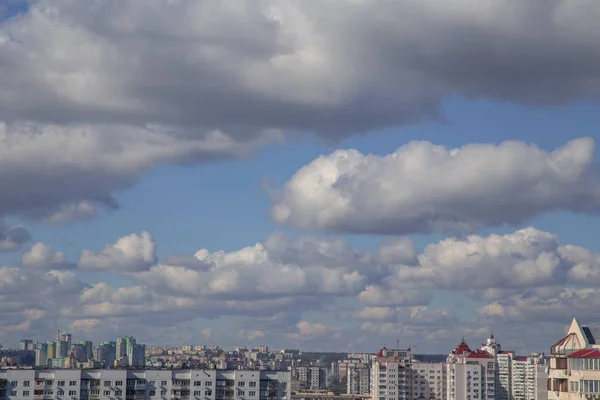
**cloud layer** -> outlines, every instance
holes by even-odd
[[[210,2],[153,0],[122,3],[102,1],[41,0],[0,25],[0,168],[3,172],[0,182],[0,215],[25,215],[56,223],[93,217],[104,209],[115,207],[114,192],[132,185],[153,166],[163,163],[192,164],[223,158],[247,157],[265,145],[309,132],[330,141],[387,127],[440,118],[440,106],[449,95],[508,100],[540,106],[598,97],[600,89],[600,29],[596,23],[600,6],[592,1],[574,3],[567,0],[493,1],[453,0],[449,1],[385,0],[375,6],[369,1],[339,0],[317,1],[283,0]],[[422,226],[421,220],[409,222]]]
[[[410,142],[387,156],[364,155],[355,150],[339,150],[327,156],[321,156],[299,170],[285,185],[281,191],[274,193],[271,214],[276,222],[299,228],[351,233],[396,234],[475,231],[477,228],[519,224],[539,214],[559,210],[596,213],[600,210],[600,180],[594,160],[595,142],[590,138],[581,138],[570,142],[549,153],[535,146],[516,141],[505,142],[499,145],[471,144],[453,150],[427,142]]]
[[[424,339],[447,346],[447,341],[486,325],[501,334],[504,328],[526,320],[556,325],[567,320],[576,304],[593,304],[600,281],[600,255],[578,246],[561,244],[557,235],[528,227],[505,235],[454,237],[430,244],[419,253],[410,239],[403,237],[383,243],[377,252],[359,252],[340,239],[295,238],[276,232],[260,243],[231,252],[200,250],[193,256],[156,258],[156,243],[148,232],[124,236],[97,253],[84,249],[77,263],[69,262],[67,255],[39,242],[23,254],[19,268],[2,267],[0,274],[0,314],[6,323],[0,330],[7,340],[19,338],[27,330],[32,336],[49,333],[59,320],[86,338],[105,338],[125,329],[149,341],[157,341],[179,326],[190,331],[182,340],[202,342],[208,338],[193,335],[210,327],[212,337],[222,329],[236,332],[235,337],[222,336],[220,340],[234,343],[241,338],[256,343],[263,341],[284,346],[299,340],[331,346],[345,339],[351,348],[367,350],[361,338],[385,338],[398,331],[415,344]],[[475,320],[468,320],[455,309],[442,305],[449,293],[480,304],[474,315]],[[99,280],[86,271],[100,271],[118,275],[131,283],[120,286]],[[539,344],[514,341],[515,345],[541,350]],[[586,315],[595,316],[596,312],[590,309]]]

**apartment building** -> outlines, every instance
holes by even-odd
[[[471,350],[463,338],[461,342],[449,355],[447,361],[447,375],[446,400],[496,400],[496,386],[497,378],[496,373],[497,367],[493,355],[484,350]]]
[[[378,352],[373,362],[371,369],[371,396],[373,400],[406,400],[415,398],[412,389],[412,355],[410,349],[404,350],[388,350],[385,347]]]
[[[362,364],[351,365],[346,369],[347,373],[346,377],[347,379],[347,394],[366,394],[370,393],[370,382],[371,372],[369,366],[361,363]]]
[[[228,370],[148,370],[104,369],[100,370],[58,369],[10,369],[0,371],[0,397],[7,400],[166,400],[285,400],[291,398],[290,385],[290,372]]]
[[[327,384],[327,369],[325,368],[313,366],[298,366],[292,368],[292,381],[293,391],[313,391],[325,389]]]
[[[447,368],[445,363],[434,363],[413,361],[412,366],[412,385],[412,392],[415,398],[436,399],[445,399],[447,388]]]
[[[564,337],[554,344],[551,348],[548,377],[548,400],[561,400],[591,398],[600,398],[600,327],[582,326],[575,317],[571,323]]]

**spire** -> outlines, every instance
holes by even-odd
[[[461,344],[465,344],[465,339],[464,334],[461,339]]]
[[[490,339],[496,339],[494,337],[493,330],[490,331],[491,335],[490,333]]]

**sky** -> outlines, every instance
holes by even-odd
[[[41,0],[33,2],[0,0],[0,344],[14,348],[20,339],[51,340],[57,329],[83,340],[105,340],[128,334],[149,345],[217,344],[227,348],[240,344],[328,351],[376,351],[383,346],[411,346],[418,352],[449,352],[463,337],[474,348],[493,332],[504,348],[522,353],[547,352],[573,317],[592,325],[600,323],[599,164],[600,25],[598,1],[443,0],[255,0],[239,1],[147,0],[109,1]]]

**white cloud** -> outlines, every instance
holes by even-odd
[[[128,272],[145,270],[157,262],[156,251],[156,243],[148,232],[142,232],[140,235],[132,234],[119,238],[115,244],[105,246],[101,252],[97,253],[84,249],[79,260],[79,267],[88,270],[119,271],[124,272]]]
[[[545,350],[532,342],[522,341],[511,333],[514,325],[533,320],[551,326],[569,319],[573,309],[579,310],[580,316],[596,319],[598,255],[586,249],[561,243],[556,235],[529,227],[506,235],[473,236],[446,239],[429,245],[415,256],[408,241],[384,242],[379,252],[360,252],[339,239],[293,238],[277,233],[257,245],[230,252],[198,250],[193,261],[189,256],[181,258],[180,265],[154,264],[141,269],[142,260],[154,257],[155,248],[149,250],[150,236],[145,234],[128,236],[111,245],[99,265],[114,267],[100,271],[110,271],[135,283],[121,287],[102,281],[87,285],[80,281],[88,276],[83,270],[51,270],[0,267],[0,317],[5,322],[0,332],[7,341],[18,339],[24,330],[41,335],[56,329],[56,320],[85,339],[98,340],[125,330],[144,339],[159,342],[176,337],[187,343],[202,342],[208,339],[199,332],[209,327],[218,343],[236,344],[240,338],[288,347],[292,342],[317,340],[320,349],[341,342],[367,350],[365,343],[381,343],[398,336],[409,345],[431,343],[446,352],[448,338],[460,339],[461,332],[475,332],[483,326],[507,337],[506,342],[518,348]],[[472,322],[464,312],[438,306],[447,295],[470,296],[482,303]],[[188,333],[173,336],[183,326]],[[56,252],[52,249],[48,258],[51,262]],[[414,260],[405,265],[398,260]],[[38,265],[48,266],[48,262],[38,261]],[[224,336],[219,332],[230,332],[232,336]]]
[[[355,295],[361,290],[368,278],[360,272],[365,271],[369,265],[373,265],[368,255],[359,253],[340,241],[301,238],[295,241],[276,232],[262,243],[228,253],[221,251],[211,253],[207,250],[200,250],[195,254],[205,267],[201,269],[167,265],[163,264],[154,266],[148,271],[131,277],[136,280],[157,290],[191,296],[198,294],[220,298],[242,299],[247,298],[267,298],[309,295]]]
[[[395,234],[442,232],[447,231],[469,231],[485,226],[517,225],[539,214],[557,210],[569,210],[577,212],[600,212],[600,182],[594,174],[594,141],[590,138],[581,138],[570,142],[552,152],[547,152],[533,145],[515,141],[505,142],[499,145],[470,144],[456,149],[449,149],[426,142],[412,142],[385,156],[364,155],[355,150],[339,150],[327,156],[321,156],[302,168],[288,181],[280,192],[274,192],[271,214],[276,222],[304,229],[318,229],[354,233]]]
[[[75,264],[70,262],[66,253],[55,251],[50,245],[39,242],[32,246],[30,250],[24,253],[21,258],[21,266],[30,268],[45,269],[59,269],[75,267]]]

